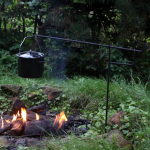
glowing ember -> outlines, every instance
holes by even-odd
[[[21,108],[21,113],[23,121],[24,123],[27,119],[25,118],[27,117],[26,110],[25,108]]]
[[[39,116],[36,112],[36,120],[39,120]]]
[[[61,128],[62,124],[66,121],[68,121],[64,112],[62,111],[61,113],[57,115],[54,121],[53,126],[54,126],[57,122],[59,125],[57,129],[58,130]]]
[[[5,119],[6,122],[9,123],[10,123],[10,120]]]
[[[1,128],[4,128],[4,121],[2,115],[1,117],[2,123]]]

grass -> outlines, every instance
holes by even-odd
[[[33,150],[37,149],[42,150],[120,150],[116,143],[109,143],[105,140],[101,138],[92,138],[94,139],[86,138],[80,138],[76,137],[73,135],[63,138],[59,139],[52,137],[54,138],[46,138],[44,143],[41,143],[36,146],[26,147],[26,149]],[[21,150],[24,148],[22,147],[20,147]],[[125,148],[121,150],[127,150]]]
[[[42,78],[38,79],[27,79],[21,78],[17,76],[2,76],[0,79],[0,84],[15,84],[23,86],[25,90],[22,94],[26,95],[25,94],[31,90],[34,90],[42,86],[52,86],[57,87],[63,90],[62,96],[57,99],[54,103],[49,105],[50,109],[58,111],[63,110],[69,115],[73,110],[78,110],[82,117],[90,119],[92,122],[91,126],[89,126],[89,131],[84,135],[84,139],[78,138],[74,136],[64,141],[62,140],[54,139],[46,141],[46,145],[51,149],[57,150],[61,149],[64,150],[68,150],[72,149],[77,150],[83,149],[86,150],[93,149],[91,150],[103,149],[105,150],[110,149],[117,149],[117,145],[112,145],[107,142],[103,139],[96,139],[97,136],[104,133],[105,114],[106,96],[107,83],[105,79],[101,79],[81,77],[75,77],[72,79],[63,80]],[[108,117],[112,116],[112,115],[118,111],[124,111],[125,115],[121,122],[121,126],[116,126],[109,124],[108,129],[119,129],[123,133],[125,138],[133,143],[133,149],[147,149],[150,145],[149,146],[150,140],[149,141],[150,131],[149,127],[150,111],[150,95],[147,89],[146,85],[142,85],[139,79],[138,83],[133,79],[129,84],[124,80],[116,81],[114,80],[110,82],[109,103],[109,110]],[[27,100],[24,102],[31,103],[32,106],[31,101]]]
[[[70,136],[61,140],[54,139],[56,140],[52,141],[54,140],[48,142],[47,146],[52,149],[59,150],[59,149],[64,150],[119,150],[118,146],[115,144],[110,144],[106,141],[102,139],[92,139],[88,138],[84,139],[78,138],[74,136]]]

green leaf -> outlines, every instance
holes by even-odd
[[[24,2],[21,1],[20,4],[23,5],[24,5]]]
[[[150,37],[145,40],[149,43],[150,43]]]
[[[122,110],[125,110],[125,105],[121,103],[120,106]]]
[[[20,45],[21,44],[17,44],[9,48],[10,50],[19,49]]]
[[[135,111],[135,107],[133,106],[129,106],[129,108],[128,108],[131,113],[134,109]]]

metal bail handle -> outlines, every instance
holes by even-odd
[[[36,35],[28,36],[27,34],[32,32],[28,31],[27,30],[26,35],[20,45],[19,50],[19,54],[21,50],[21,47],[23,44],[26,38],[34,38],[34,39],[37,43],[39,47],[40,52],[41,52],[41,48],[39,43],[37,39],[37,36]]]

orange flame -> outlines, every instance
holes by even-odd
[[[21,108],[21,113],[23,121],[24,123],[27,119],[26,120],[27,117],[26,109],[25,108]]]
[[[59,125],[57,129],[58,130],[61,128],[62,124],[66,121],[68,121],[66,116],[63,110],[61,113],[57,115],[54,121],[53,126],[57,123],[59,123]]]
[[[21,116],[18,110],[17,116],[20,117]]]
[[[39,116],[36,112],[36,120],[39,120]]]
[[[14,114],[13,113],[13,117],[12,121],[18,120],[17,119],[17,113],[16,115]]]
[[[2,115],[1,117],[2,123],[1,128],[4,128],[4,121]]]
[[[18,119],[18,118],[23,120],[24,123],[27,119],[25,118],[27,118],[27,114],[26,109],[21,107],[21,115],[18,110],[17,114],[13,114],[13,118],[12,121],[14,121]]]

